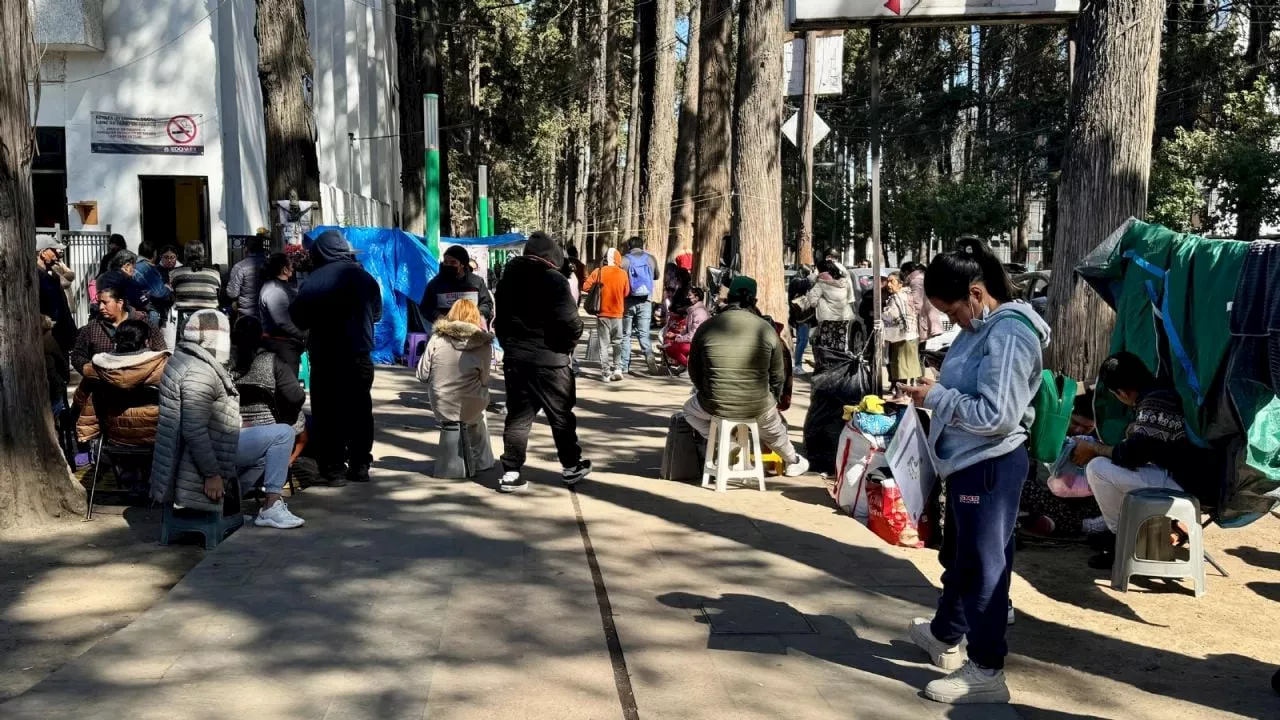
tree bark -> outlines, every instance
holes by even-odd
[[[573,132],[571,138],[574,169],[573,175],[572,222],[572,231],[568,239],[580,254],[585,254],[585,245],[587,226],[587,194],[586,190],[589,169],[588,156],[589,130],[574,123],[577,128]],[[578,65],[583,61],[581,49],[585,43],[580,42],[580,36],[583,30],[584,3],[577,3],[572,15],[570,34],[570,55]],[[571,114],[575,120],[583,117],[582,101],[576,86],[571,101]]]
[[[35,148],[27,83],[35,78],[38,65],[28,2],[0,2],[0,213],[0,308],[0,399],[0,513],[0,528],[38,525],[82,508],[81,496],[73,484],[56,439],[41,340],[42,326],[38,298],[38,282],[32,242],[35,230],[31,175],[31,164]]]
[[[419,60],[419,33],[414,17],[417,0],[400,0],[396,22],[397,70],[399,89],[398,113],[399,112],[402,201],[400,226],[406,231],[425,236],[424,179],[424,103]]]
[[[300,0],[257,0],[257,19],[255,33],[258,43],[258,71],[263,102],[266,141],[265,149],[269,202],[290,198],[290,191],[295,191],[300,200],[320,202],[319,172],[312,112],[304,99],[303,78],[314,76],[313,59],[309,48],[304,1]]]
[[[698,63],[699,95],[695,196],[699,200],[695,206],[694,283],[700,285],[705,282],[706,268],[718,265],[724,236],[730,231],[732,212],[730,189],[731,133],[733,82],[731,55],[733,51],[733,0],[702,0],[699,4],[700,34]]]
[[[1068,141],[1061,184],[1049,308],[1053,334],[1046,364],[1077,379],[1093,378],[1107,353],[1114,315],[1102,300],[1075,277],[1073,269],[1080,259],[1131,216],[1142,217],[1146,210],[1158,78],[1161,28],[1165,6],[1163,0],[1096,0],[1086,3],[1077,22],[1079,50],[1076,55]]]
[[[668,260],[692,250],[695,209],[697,201],[695,190],[696,182],[696,147],[699,110],[699,87],[700,17],[699,3],[695,0],[691,5],[688,17],[689,40],[685,60],[685,74],[676,145],[674,193],[672,204],[673,219],[672,223],[673,229]]]
[[[742,272],[756,280],[760,310],[786,324],[787,303],[783,272],[783,236],[780,149],[782,112],[782,62],[783,0],[741,0],[739,14],[739,41],[736,91],[733,116],[732,165],[734,228],[742,259]]]
[[[609,0],[596,0],[594,29],[595,51],[592,61],[593,83],[591,115],[592,145],[593,234],[588,245],[590,249],[587,259],[594,260],[603,255],[603,249],[617,244],[616,231],[619,224],[617,214],[617,142],[618,124],[616,94],[616,33],[612,27]]]
[[[641,99],[641,65],[642,53],[640,23],[641,9],[640,0],[636,0],[634,11],[636,22],[633,26],[632,69],[631,94],[627,130],[628,142],[621,203],[626,212],[623,224],[624,235],[628,238],[636,232],[639,226],[639,199],[641,182],[640,161],[642,144],[641,138],[645,115]]]
[[[675,120],[673,112],[675,97],[675,0],[653,0],[655,41],[653,53],[653,78],[651,95],[645,104],[648,123],[648,143],[644,167],[646,180],[643,184],[641,198],[645,247],[655,258],[666,259],[671,224],[675,133]]]

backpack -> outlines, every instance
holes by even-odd
[[[593,286],[586,294],[583,299],[583,306],[585,311],[592,316],[598,316],[602,310],[603,273],[598,270],[597,281]]]
[[[1028,450],[1032,459],[1049,464],[1056,462],[1066,440],[1078,384],[1074,379],[1044,368],[1042,372],[1042,383],[1030,403],[1036,414],[1028,431]],[[1039,338],[1039,333],[1029,319],[1015,312],[1014,317],[1028,327]]]
[[[630,283],[630,296],[651,296],[654,288],[654,273],[653,268],[649,261],[649,255],[646,253],[639,256],[629,255],[628,272]]]

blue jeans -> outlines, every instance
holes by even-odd
[[[236,463],[242,495],[253,489],[259,479],[263,480],[265,491],[270,494],[280,494],[287,480],[290,458],[295,442],[295,432],[291,426],[283,424],[259,426],[241,428],[236,453]]]
[[[631,337],[637,337],[647,362],[652,362],[653,354],[651,337],[652,323],[652,305],[648,297],[628,297],[625,302],[624,314],[622,320],[622,341],[620,369],[625,374],[630,368],[632,346]]]
[[[796,334],[794,361],[794,366],[797,370],[803,368],[803,362],[805,353],[808,345],[811,328],[807,323],[801,323],[796,328]]]
[[[1010,578],[1015,545],[1014,532],[1022,487],[1029,469],[1029,456],[1024,446],[1005,455],[991,459],[957,472],[946,478],[946,517],[940,559],[944,568],[941,597],[930,629],[937,639],[954,645],[967,636],[969,658],[982,667],[1002,669],[1007,651],[1006,636]]]

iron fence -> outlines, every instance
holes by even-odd
[[[72,311],[78,326],[82,326],[88,322],[90,304],[89,300],[88,283],[97,276],[101,259],[107,251],[108,240],[111,234],[111,226],[107,225],[103,231],[67,230],[56,225],[50,228],[37,228],[37,235],[53,236],[64,248],[64,262],[75,272],[76,276],[71,288]]]

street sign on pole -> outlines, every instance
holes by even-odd
[[[830,133],[831,129],[816,112],[813,116],[812,146],[816,148]],[[799,148],[798,128],[800,116],[800,111],[790,117],[782,126],[783,135],[794,145]]]
[[[1081,0],[787,0],[787,29],[844,28],[876,22],[928,25],[953,24],[976,24],[992,22],[1060,22],[1080,13]]]
[[[814,76],[813,93],[819,96],[842,94],[844,70],[844,35],[841,30],[804,33],[784,42],[783,59],[784,68],[783,89],[785,96],[799,96],[804,93],[807,73],[812,72]],[[811,70],[807,70],[807,57],[811,45],[813,50]]]

